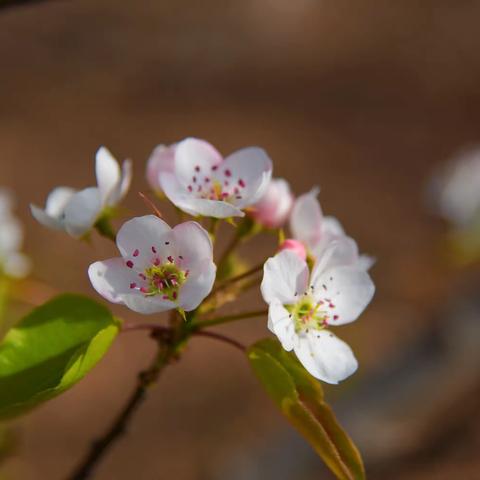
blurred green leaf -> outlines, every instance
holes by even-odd
[[[323,392],[320,383],[307,372],[293,354],[286,352],[277,340],[268,338],[257,342],[248,349],[248,357],[254,371],[269,394],[283,413],[307,440],[339,480],[359,480],[365,478],[365,474],[362,459],[356,447],[337,421],[331,407],[324,401]]]
[[[21,414],[70,388],[84,376],[104,355],[119,331],[119,323],[105,307],[90,299],[76,295],[66,294],[58,297],[35,309],[7,333],[0,345],[0,420]]]

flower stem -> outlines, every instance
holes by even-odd
[[[238,349],[244,353],[246,350],[246,346],[236,340],[221,334],[215,332],[205,331],[197,331],[192,334],[196,336],[201,336],[221,341],[228,344],[233,346]]]
[[[98,464],[115,443],[126,431],[129,423],[138,409],[145,399],[147,390],[156,383],[161,373],[171,360],[176,357],[180,340],[174,338],[175,330],[164,327],[164,330],[152,331],[152,337],[157,340],[159,348],[157,353],[153,361],[149,367],[138,375],[138,379],[136,387],[130,396],[126,404],[114,420],[105,434],[100,438],[92,443],[89,451],[79,464],[72,474],[68,477],[68,480],[84,480],[90,478]]]
[[[212,292],[208,295],[207,299],[214,297],[218,293],[226,289],[231,285],[243,280],[259,272],[263,269],[264,263],[261,263],[239,275],[229,278],[212,290]]]
[[[97,231],[100,235],[113,241],[114,243],[116,240],[116,234],[108,218],[106,217],[102,217],[96,222],[95,227]]]
[[[268,309],[264,309],[262,310],[254,311],[218,317],[201,321],[195,322],[191,325],[191,331],[196,332],[203,328],[222,324],[244,319],[259,317],[264,316],[268,314]]]

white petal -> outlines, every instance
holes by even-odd
[[[160,173],[168,172],[169,173],[174,173],[175,167],[175,153],[176,145],[167,146],[165,145],[158,145],[153,151],[148,160],[147,165],[147,173],[146,171],[147,180],[152,190],[157,191],[161,190],[159,182],[159,177]]]
[[[293,349],[295,340],[297,336],[294,326],[294,323],[290,317],[289,313],[279,301],[274,301],[269,305],[268,320],[268,329],[277,336],[281,343],[283,348],[287,351],[291,351]]]
[[[62,216],[65,210],[66,206],[72,197],[76,192],[75,190],[69,187],[57,187],[51,192],[47,198],[45,211],[49,215],[55,218],[58,218]]]
[[[179,182],[185,188],[192,183],[192,177],[196,175],[196,166],[202,174],[211,173],[211,168],[222,162],[222,157],[218,151],[210,144],[206,141],[194,138],[187,138],[177,144],[175,152],[175,174]]]
[[[350,237],[343,236],[335,240],[331,241],[321,254],[317,258],[315,266],[312,273],[312,283],[316,284],[316,278],[321,275],[326,271],[332,268],[341,266],[354,265],[358,262],[358,248],[356,242]]]
[[[215,280],[216,272],[216,266],[210,259],[204,259],[201,263],[201,265],[197,265],[196,270],[191,270],[186,282],[180,289],[179,294],[178,305],[186,311],[191,311],[198,307],[201,303],[211,291]]]
[[[93,287],[101,295],[112,303],[120,303],[139,313],[146,314],[156,313],[176,308],[176,304],[170,301],[162,299],[161,296],[154,296],[150,297],[144,296],[141,292],[132,290],[130,287],[131,283],[138,281],[137,275],[135,271],[126,267],[124,259],[120,258],[115,258],[98,262],[93,264],[89,267],[88,274]]]
[[[6,274],[12,277],[17,278],[23,278],[29,274],[31,269],[31,262],[29,258],[25,255],[17,252],[13,252],[6,258],[3,267]]]
[[[177,180],[173,174],[168,173],[160,174],[160,185],[163,191],[172,203],[183,211],[194,216],[200,215],[218,218],[227,218],[235,216],[242,216],[246,215],[238,208],[226,202],[206,199],[199,199],[188,193]]]
[[[0,255],[7,256],[16,251],[20,249],[23,239],[23,231],[22,227],[20,223],[16,218],[12,217],[7,217],[0,221]]]
[[[370,270],[376,262],[376,258],[372,256],[364,254],[360,255],[358,261],[357,266],[362,269],[366,271]]]
[[[101,213],[102,207],[99,190],[95,187],[90,187],[76,193],[72,196],[65,209],[65,227],[67,232],[74,237],[80,237],[87,233],[94,225]]]
[[[132,179],[132,164],[131,160],[125,160],[122,165],[122,178],[120,183],[119,190],[118,198],[115,199],[117,203],[124,198],[128,191],[130,187]]]
[[[98,261],[90,265],[88,271],[88,275],[94,289],[102,296],[111,302],[116,303],[124,303],[123,296],[130,293],[130,283],[137,281],[136,272],[126,267],[125,262],[122,258],[113,258],[103,261]]]
[[[60,230],[64,230],[64,213],[66,206],[76,191],[68,187],[58,187],[51,192],[47,198],[45,210],[33,204],[30,205],[32,214],[37,221],[43,225],[49,228]]]
[[[110,196],[119,186],[121,179],[121,174],[119,165],[117,161],[106,147],[102,146],[98,150],[96,154],[96,175],[98,187],[102,204],[106,204],[109,202]]]
[[[294,253],[288,250],[284,250],[267,260],[264,266],[264,274],[261,286],[261,293],[266,303],[270,303],[278,299],[282,304],[291,304],[295,302],[295,295],[304,293],[307,289],[309,272],[307,264]]]
[[[14,201],[13,194],[9,189],[5,188],[0,188],[0,218],[10,215],[13,207]]]
[[[294,204],[290,218],[290,226],[293,236],[304,243],[309,249],[313,249],[320,240],[322,235],[322,231],[323,215],[317,197],[319,189],[315,188],[309,192],[298,197]]]
[[[193,221],[188,221],[175,226],[172,231],[174,246],[177,258],[181,256],[181,266],[190,269],[195,268],[197,264],[206,260],[213,262],[213,246],[208,232],[199,224]]]
[[[370,302],[374,294],[375,287],[370,277],[367,272],[357,266],[343,266],[330,269],[315,278],[314,289],[314,296],[317,301],[323,301],[330,317],[328,321],[330,325],[340,325],[352,322],[356,320]]]
[[[330,332],[326,330],[320,331],[311,331],[307,334],[303,334],[300,338],[294,350],[299,360],[310,374],[316,378],[330,384],[336,384],[353,374],[358,369],[358,363],[352,351],[348,345]]]
[[[155,253],[161,254],[160,250],[165,246],[165,242],[170,242],[170,236],[171,228],[166,222],[154,215],[148,215],[140,217],[136,217],[124,223],[117,233],[116,242],[122,257],[131,259],[136,267],[141,270],[151,263]]]
[[[245,186],[241,192],[242,199],[236,203],[238,207],[243,207],[251,205],[259,200],[264,193],[271,179],[272,171],[272,161],[263,149],[256,147],[248,147],[237,151],[227,157],[223,163],[222,168],[230,169],[234,178],[243,180]]]
[[[345,232],[341,224],[337,218],[332,216],[324,216],[322,225],[323,233],[332,237],[337,237],[345,235]]]

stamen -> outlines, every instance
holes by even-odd
[[[155,247],[153,246],[152,245],[151,249],[153,253],[157,253],[157,251]]]
[[[246,185],[243,179],[240,179],[239,178],[238,183],[240,186],[240,187],[244,188]]]
[[[225,176],[230,177],[231,177],[232,174],[230,170],[228,169],[227,168],[224,172]]]
[[[129,268],[133,268],[134,264],[131,260],[129,260],[126,262],[126,266]]]
[[[195,171],[198,172],[200,172],[200,166],[198,165],[195,166]]]
[[[133,253],[133,257],[137,257],[139,255],[139,251],[137,248]]]
[[[136,288],[137,284],[135,282],[131,282],[133,283],[130,283],[130,289],[132,289]]]

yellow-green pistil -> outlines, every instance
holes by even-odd
[[[326,328],[328,316],[326,311],[322,310],[323,301],[317,302],[309,295],[303,295],[297,303],[292,305],[286,305],[285,307],[290,314],[291,318],[293,319],[296,333],[299,333],[311,329],[320,330]]]

